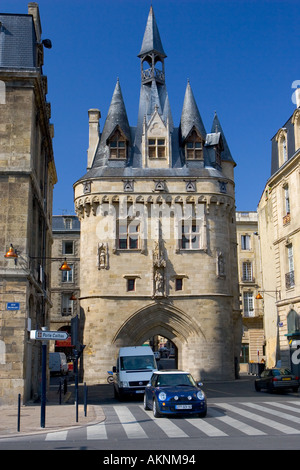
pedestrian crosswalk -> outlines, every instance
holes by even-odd
[[[209,403],[207,416],[203,418],[185,416],[172,418],[154,418],[152,411],[144,410],[142,405],[136,404],[103,406],[103,410],[106,417],[105,421],[85,427],[87,440],[107,440],[120,437],[130,439],[164,439],[183,439],[191,437],[205,438],[227,437],[241,435],[252,436],[281,435],[300,435],[300,403],[296,401],[285,401],[284,403],[273,401],[255,403],[246,402],[226,403],[228,402]],[[49,441],[65,441],[74,430],[64,430],[56,432],[47,433],[45,439]]]

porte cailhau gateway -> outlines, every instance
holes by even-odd
[[[80,289],[81,323],[85,347],[84,358],[84,380],[89,384],[103,382],[115,361],[119,347],[141,345],[155,335],[161,335],[172,341],[176,346],[178,367],[189,370],[196,378],[228,379],[235,377],[235,363],[240,354],[241,332],[241,316],[239,302],[236,243],[234,174],[235,164],[226,141],[218,116],[214,114],[210,132],[206,132],[189,81],[182,93],[183,105],[178,128],[174,124],[167,89],[165,63],[166,58],[153,10],[151,6],[138,58],[137,71],[141,76],[140,97],[136,124],[129,124],[119,79],[117,81],[103,128],[99,125],[101,114],[98,109],[89,109],[89,144],[86,174],[74,184],[75,209],[81,223]],[[178,83],[178,96],[182,91]]]

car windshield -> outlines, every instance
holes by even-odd
[[[273,372],[273,376],[286,375],[291,375],[291,371],[288,369],[281,368],[279,369],[274,369]]]
[[[158,375],[157,384],[157,386],[161,387],[162,386],[196,386],[196,384],[193,378],[190,374],[161,374],[163,375]]]
[[[150,355],[147,355],[143,356],[124,356],[120,358],[120,364],[121,370],[139,370],[148,369],[152,370],[157,368],[156,365],[154,357]]]

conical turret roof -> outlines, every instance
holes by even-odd
[[[185,94],[182,112],[181,116],[180,127],[181,134],[183,141],[187,137],[193,126],[198,130],[205,140],[206,135],[206,131],[199,112],[189,81],[188,82]]]
[[[162,44],[154,13],[152,5],[150,9],[142,44],[140,52],[138,58],[150,52],[154,51],[158,53],[162,57],[166,57]]]
[[[228,145],[222,128],[218,117],[216,112],[215,111],[214,119],[212,125],[211,131],[212,133],[216,133],[220,132],[221,133],[223,142],[224,150],[222,151],[221,158],[224,161],[230,161],[234,163],[235,165],[235,162],[232,156]]]

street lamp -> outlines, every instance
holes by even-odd
[[[278,300],[282,299],[281,298],[281,291],[279,290],[263,290],[259,291],[255,298],[258,300],[263,300],[263,296],[262,296],[261,292],[264,293],[275,293],[276,295],[276,300],[277,302],[277,297],[278,295]]]
[[[11,243],[9,249],[4,256],[5,258],[10,259],[15,259],[15,261],[18,259],[19,253],[13,246]],[[52,261],[60,261],[63,259],[61,258],[57,258],[38,256],[40,257],[33,257],[29,256],[29,259],[36,259],[43,260],[48,259]],[[65,257],[63,263],[60,267],[59,270],[64,271],[69,271],[72,269],[67,263],[67,261]]]

